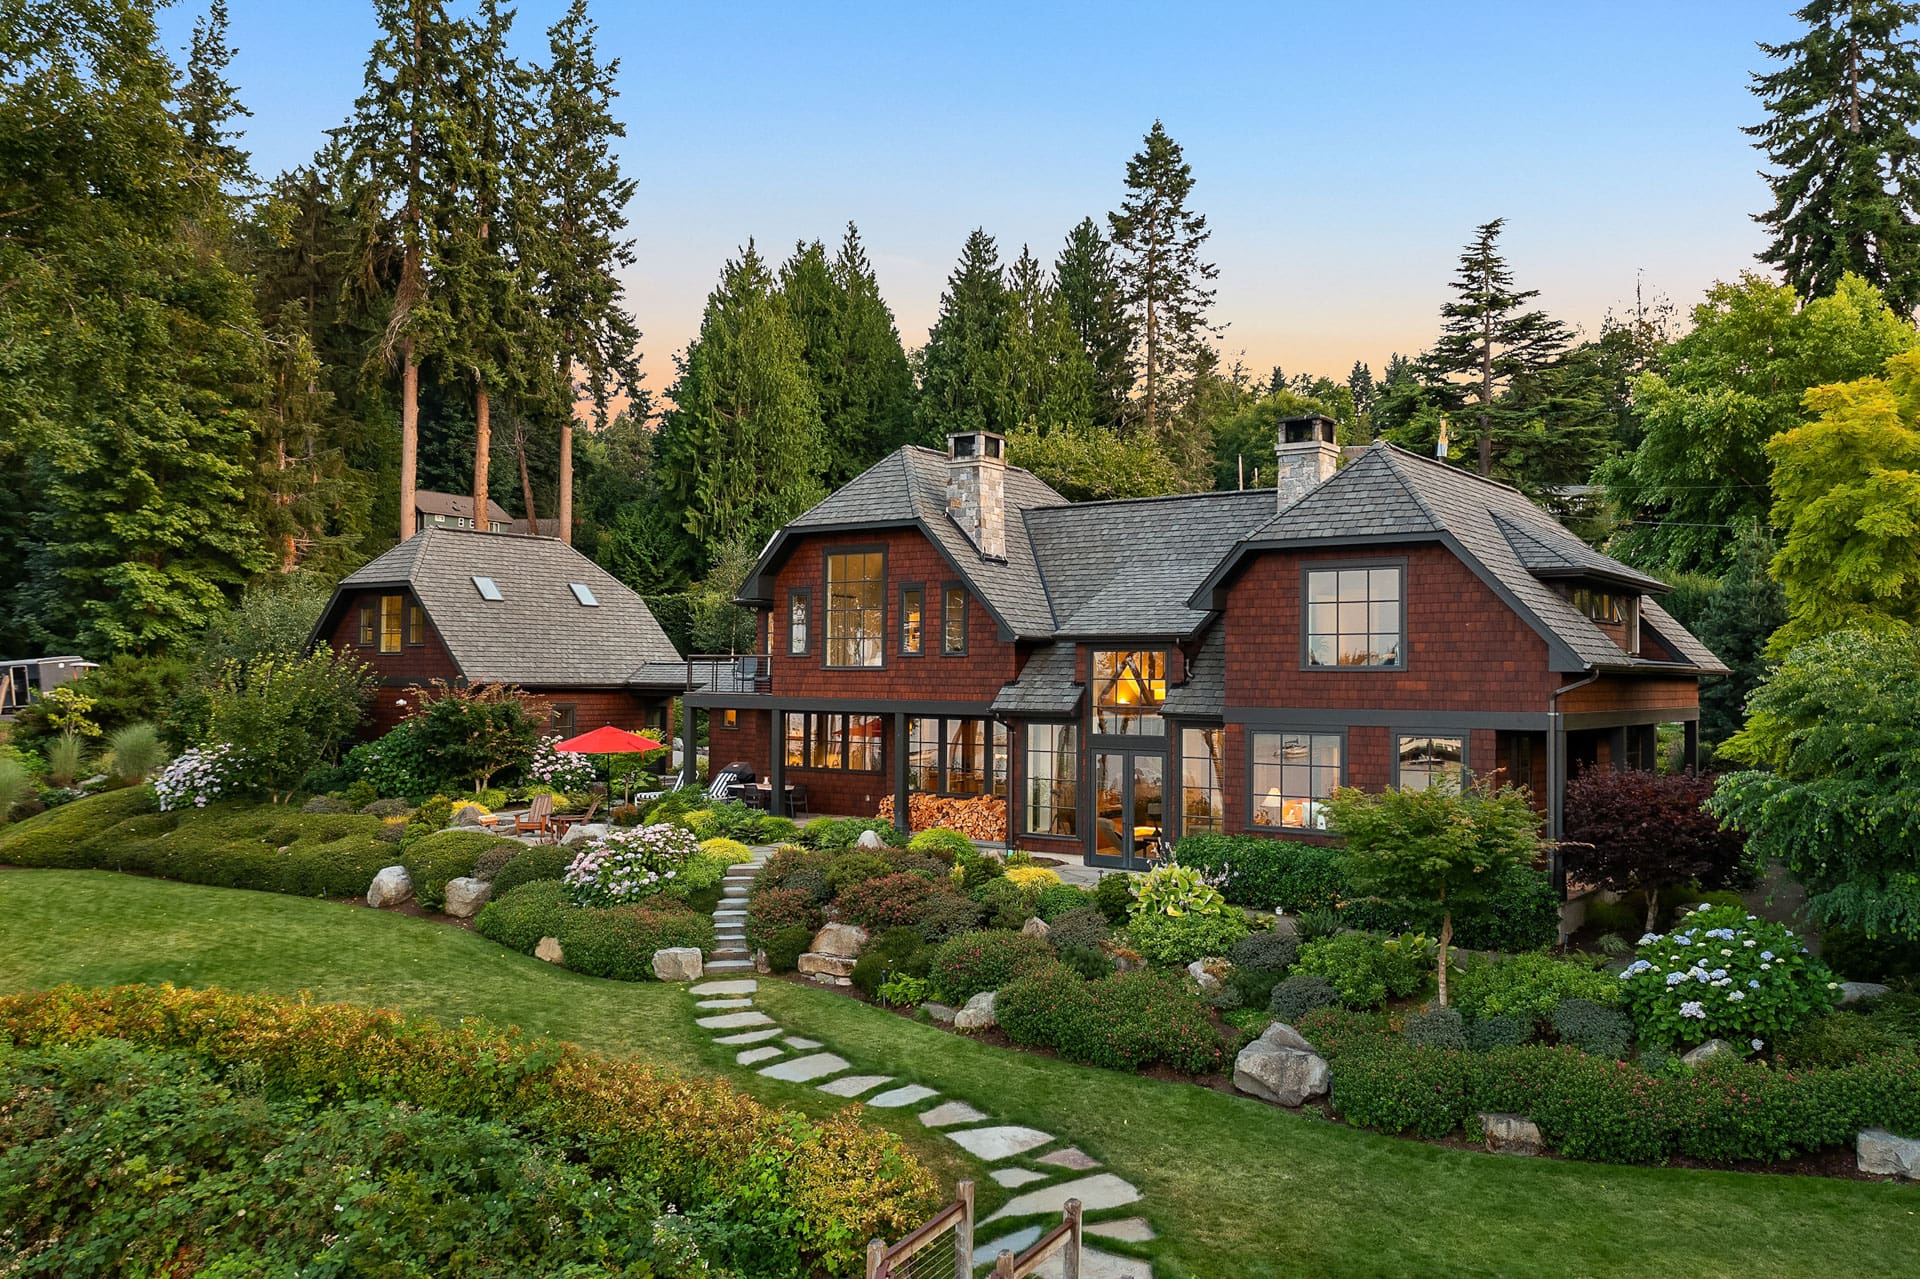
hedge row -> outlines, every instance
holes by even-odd
[[[1163,1065],[1192,1075],[1221,1070],[1226,1063],[1225,1045],[1208,1018],[1206,1006],[1171,975],[1143,970],[1089,980],[1062,964],[1050,964],[1001,986],[994,1002],[995,1021],[1014,1043],[1047,1049],[1070,1061],[1128,1072]]]
[[[821,1120],[766,1108],[718,1081],[673,1078],[625,1058],[608,1057],[471,1020],[454,1027],[386,1011],[202,990],[136,986],[93,991],[69,987],[0,998],[0,1036],[36,1048],[118,1039],[153,1047],[188,1050],[223,1067],[254,1062],[272,1093],[330,1102],[377,1099],[517,1123],[541,1139],[564,1143],[599,1173],[635,1179],[684,1209],[726,1203],[728,1214],[765,1232],[753,1275],[782,1276],[858,1272],[868,1238],[902,1236],[922,1221],[937,1201],[933,1181],[897,1138],[840,1115]]]
[[[475,920],[474,929],[479,935],[527,955],[534,953],[542,937],[558,938],[567,969],[588,975],[628,981],[653,980],[651,959],[655,950],[674,947],[694,947],[708,953],[716,946],[712,917],[691,910],[680,899],[662,896],[640,904],[599,909],[574,906],[560,881],[542,880],[521,885],[486,905]]]
[[[1859,1130],[1875,1127],[1920,1136],[1920,1053],[1907,1049],[1836,1068],[1791,1070],[1743,1060],[1711,1061],[1696,1070],[1654,1074],[1633,1063],[1587,1054],[1570,1047],[1516,1046],[1479,1053],[1411,1046],[1357,1024],[1346,1014],[1311,1013],[1298,1027],[1331,1061],[1332,1108],[1355,1126],[1438,1139],[1465,1128],[1472,1136],[1479,1112],[1518,1113],[1536,1122],[1548,1144],[1571,1158],[1618,1163],[1657,1163],[1676,1156],[1710,1162],[1773,1161],[1852,1142]]]

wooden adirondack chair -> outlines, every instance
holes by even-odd
[[[551,836],[553,832],[553,800],[550,794],[543,793],[535,797],[527,813],[515,815],[514,830],[515,835],[530,834]]]

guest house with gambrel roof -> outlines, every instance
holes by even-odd
[[[1587,767],[1653,767],[1657,725],[1684,724],[1687,759],[1697,752],[1698,682],[1727,668],[1658,605],[1663,583],[1590,548],[1517,490],[1381,442],[1343,457],[1328,419],[1313,416],[1281,425],[1278,488],[1074,504],[1003,457],[1003,440],[986,432],[952,436],[946,453],[912,446],[893,453],[773,536],[739,594],[760,615],[760,652],[748,658],[699,659],[688,705],[711,712],[713,761],[745,760],[776,784],[803,782],[815,811],[868,814],[889,794],[902,815],[913,792],[1006,797],[1012,844],[1130,868],[1187,832],[1214,831],[1325,839],[1326,800],[1335,785],[1410,787],[1490,773],[1529,786],[1554,832],[1568,775]]]

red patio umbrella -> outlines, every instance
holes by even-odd
[[[555,749],[572,753],[608,755],[605,768],[607,790],[611,801],[610,755],[617,753],[641,753],[661,749],[663,744],[651,738],[607,725],[555,744]]]

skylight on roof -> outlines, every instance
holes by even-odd
[[[575,582],[570,584],[570,588],[579,604],[588,607],[597,607],[598,602],[591,590],[586,584]]]
[[[475,575],[471,578],[481,597],[488,601],[500,601],[504,598],[494,580],[489,577]]]

